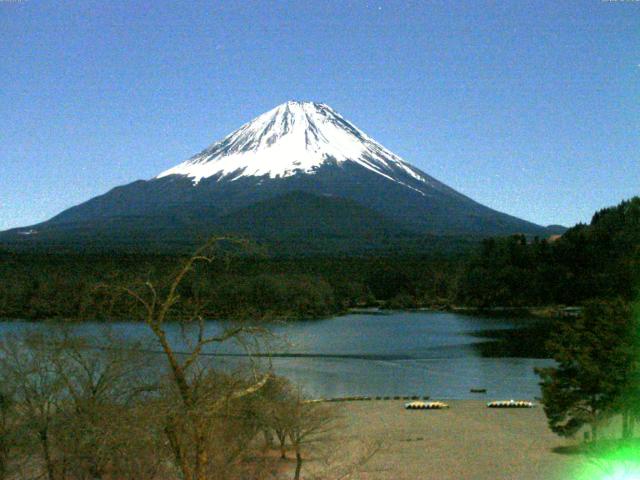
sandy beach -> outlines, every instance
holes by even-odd
[[[570,455],[553,452],[558,447],[571,445],[576,442],[558,437],[548,429],[545,414],[540,406],[530,409],[488,409],[483,401],[461,400],[448,402],[451,408],[447,410],[415,411],[404,410],[402,401],[365,401],[340,403],[336,408],[341,414],[343,427],[337,434],[338,440],[334,446],[343,451],[361,452],[350,460],[358,464],[349,478],[365,480],[465,480],[564,480],[576,477],[571,473],[585,460],[580,455]]]

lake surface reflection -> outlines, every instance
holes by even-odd
[[[474,398],[515,398],[532,399],[539,395],[538,379],[532,368],[553,364],[550,360],[521,358],[483,358],[474,344],[487,340],[473,334],[484,330],[508,329],[527,320],[505,319],[437,312],[391,312],[385,313],[351,314],[327,319],[270,325],[270,331],[275,335],[260,346],[261,350],[271,355],[260,359],[263,364],[270,363],[276,372],[301,385],[308,394],[313,397],[427,395],[433,398],[461,399]],[[224,364],[226,368],[237,368],[246,361],[238,344],[227,344],[222,347],[208,347],[206,360]],[[109,323],[111,329],[118,334],[134,340],[152,340],[145,325],[131,322]],[[39,324],[13,321],[0,323],[0,335],[30,329],[59,329],[55,324]],[[72,326],[78,334],[98,334],[105,324],[89,322]],[[186,349],[181,328],[175,323],[167,326],[176,349]],[[221,322],[209,321],[206,328],[211,332],[221,329]],[[470,393],[471,388],[487,388],[487,395]],[[150,353],[150,359],[163,360],[160,356]],[[150,343],[151,350],[158,347]]]

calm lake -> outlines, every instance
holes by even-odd
[[[488,340],[473,334],[484,330],[509,329],[526,320],[495,318],[436,312],[391,312],[353,314],[320,320],[307,321],[270,326],[274,336],[260,345],[261,351],[270,351],[270,357],[259,359],[264,363],[270,362],[277,373],[301,385],[311,397],[428,395],[434,398],[458,399],[479,398],[532,399],[539,395],[538,379],[532,368],[553,364],[551,360],[520,358],[483,358],[474,344]],[[225,364],[226,369],[238,368],[247,358],[240,356],[244,350],[235,343],[207,349],[207,360]],[[131,339],[150,339],[146,325],[132,322],[109,323],[112,331]],[[61,328],[55,325],[13,321],[0,323],[0,335],[31,329],[46,329]],[[97,334],[105,325],[100,323],[84,323],[73,326],[73,331],[82,334]],[[167,326],[177,349],[185,348],[182,332],[176,323]],[[212,332],[221,329],[221,322],[211,321],[206,326]],[[470,394],[470,388],[487,388],[488,394]],[[162,356],[150,353],[150,357],[162,361]]]

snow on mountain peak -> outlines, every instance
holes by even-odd
[[[431,183],[416,170],[397,156],[369,137],[327,105],[313,102],[288,101],[257,117],[187,161],[159,174],[156,178],[177,175],[188,176],[196,184],[203,179],[216,176],[218,181],[223,180],[231,181],[248,176],[282,178],[301,173],[312,174],[325,162],[334,162],[339,165],[344,162],[353,162],[391,180],[408,186],[396,177],[399,170],[419,181]]]

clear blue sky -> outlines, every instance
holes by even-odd
[[[631,0],[527,1],[272,1],[126,1],[0,0],[0,229],[36,223],[118,185],[151,177],[197,152],[259,114],[289,99],[310,100],[327,103],[385,146],[433,176],[488,206],[542,224],[587,222],[595,210],[640,193],[640,2]]]

